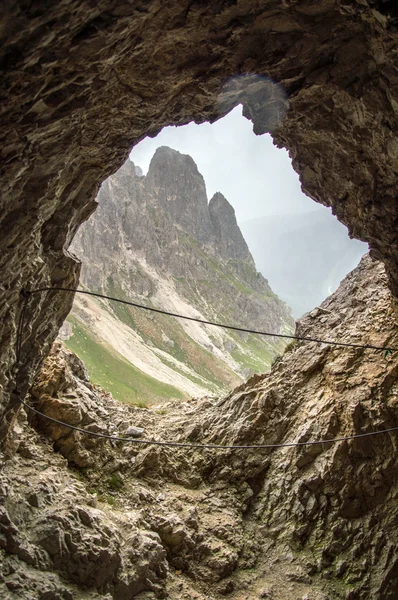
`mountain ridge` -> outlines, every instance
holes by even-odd
[[[129,159],[122,169],[105,181],[98,194],[99,208],[77,235],[71,249],[83,261],[81,279],[83,285],[90,289],[124,299],[133,299],[141,304],[203,319],[281,333],[292,330],[293,322],[289,309],[274,293],[263,276],[259,273],[236,220],[235,211],[226,198],[218,191],[208,202],[204,180],[192,158],[167,147],[159,147],[153,157],[146,177]],[[94,334],[93,343],[103,341],[115,351],[151,377],[159,377],[166,385],[172,385],[176,378],[173,373],[179,372],[177,389],[191,395],[218,392],[242,381],[251,373],[266,370],[283,347],[284,342],[224,331],[211,327],[140,312],[136,309],[91,301],[89,310],[78,297],[71,318],[88,335]],[[73,350],[79,352],[72,338],[68,343]],[[91,311],[97,314],[98,320],[90,318]]]

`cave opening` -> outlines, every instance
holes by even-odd
[[[299,179],[286,150],[276,148],[270,134],[253,135],[252,124],[242,113],[242,106],[238,105],[216,122],[164,128],[155,138],[147,137],[131,151],[129,158],[118,171],[104,182],[98,196],[99,208],[78,232],[70,250],[82,260],[81,284],[86,289],[182,314],[253,329],[293,333],[291,309],[295,318],[317,306],[336,289],[347,272],[353,269],[367,249],[365,244],[349,238],[345,227],[337,221],[326,206],[317,205],[301,191]],[[210,328],[171,324],[171,320],[145,315],[139,311],[76,296],[72,313],[60,333],[68,347],[83,358],[93,379],[120,400],[128,398],[133,404],[162,403],[170,397],[183,398],[185,394],[219,393],[255,373],[267,371],[286,345],[273,340],[262,345],[255,336],[223,336]],[[269,297],[265,304],[252,299],[258,292]],[[234,294],[237,298],[234,306],[225,298]]]
[[[41,10],[8,1],[4,10],[3,117],[2,278],[0,382],[3,439],[10,429],[11,460],[2,461],[4,575],[0,589],[16,597],[86,595],[184,597],[211,595],[298,596],[396,597],[396,459],[392,434],[320,447],[320,453],[298,449],[287,452],[207,454],[192,460],[188,453],[131,452],[123,457],[118,448],[102,446],[44,423],[45,445],[22,419],[14,429],[19,396],[26,392],[70,308],[69,296],[49,293],[29,306],[20,365],[14,354],[20,287],[77,286],[79,266],[62,250],[93,205],[96,185],[120,166],[134,142],[168,124],[217,118],[213,102],[218,84],[232,73],[256,72],[269,75],[286,85],[291,109],[276,142],[289,149],[307,192],[318,200],[327,197],[339,219],[350,226],[353,236],[369,242],[374,256],[386,263],[390,287],[397,297],[397,151],[396,45],[384,18],[364,2],[309,1],[274,3],[215,2],[161,3],[92,3],[84,2],[41,3]],[[319,433],[335,436],[396,426],[396,364],[379,355],[336,353],[322,347],[316,364],[311,347],[289,353],[282,371],[275,368],[271,395],[252,383],[225,402],[202,401],[160,416],[161,428],[153,427],[147,412],[107,401],[85,383],[69,389],[64,364],[44,372],[36,403],[43,411],[98,431],[127,433],[130,424],[146,427],[147,437],[224,443],[232,438],[246,442],[320,439]],[[327,326],[333,335],[384,344],[396,338],[394,315],[382,265],[369,262],[337,304],[338,330],[333,313],[307,319],[312,336]],[[175,380],[186,372],[174,362],[188,354],[179,331],[159,339],[158,356],[168,347]],[[137,475],[137,481],[124,486],[131,495],[121,511],[113,493],[122,485],[116,470]],[[154,301],[150,281],[135,264],[132,276],[149,303]],[[108,487],[101,500],[85,476],[91,465]],[[245,109],[259,133],[272,130],[246,101]],[[141,322],[142,333],[153,343],[161,329],[149,319]],[[261,495],[252,481],[263,478],[265,464],[269,483]],[[109,335],[124,331],[123,321],[141,316],[121,313],[119,330],[106,327]],[[102,328],[111,311],[101,320],[95,310],[89,317]],[[211,365],[203,360],[200,377],[211,377]],[[80,482],[64,461],[82,468]],[[93,344],[83,329],[81,339],[92,352]],[[116,237],[103,227],[101,241]],[[48,440],[54,441],[63,458],[54,454]],[[166,396],[170,391],[163,382],[158,392]],[[198,346],[188,347],[197,363]],[[220,508],[225,509],[225,521],[219,521]],[[216,345],[209,333],[204,343]]]

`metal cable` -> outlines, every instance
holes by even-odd
[[[97,432],[93,432],[67,423],[49,416],[34,408],[27,403],[21,398],[21,394],[16,391],[16,394],[21,404],[30,411],[52,422],[78,432],[95,437],[121,442],[128,442],[148,446],[177,447],[181,448],[202,449],[229,450],[260,449],[273,449],[280,448],[310,446],[324,444],[328,444],[379,435],[398,431],[398,426],[382,430],[329,439],[324,439],[313,441],[255,445],[233,445],[199,444],[192,443],[144,440],[127,437],[116,436]],[[17,338],[16,342],[17,356],[17,364],[21,362],[22,336],[29,295],[34,292],[24,293],[24,300],[21,311],[17,328]],[[49,291],[57,288],[48,288],[41,291]],[[37,293],[41,290],[34,290]],[[106,298],[108,299],[117,300],[112,298]],[[77,291],[75,290],[66,290],[69,291]]]
[[[366,345],[344,342],[339,342],[307,337],[261,331],[243,328],[231,325],[218,323],[167,311],[150,307],[129,301],[116,298],[95,292],[70,288],[52,287],[29,290],[24,290],[24,293],[29,295],[51,291],[59,291],[83,294],[109,300],[149,311],[169,316],[191,321],[197,322],[202,324],[209,325],[241,332],[259,335],[303,341],[313,342],[337,346],[376,350],[387,352],[398,352],[398,348],[394,348],[371,345]]]

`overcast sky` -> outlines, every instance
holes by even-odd
[[[239,223],[256,218],[253,223],[242,226],[248,244],[258,267],[269,280],[274,291],[294,308],[296,316],[313,307],[334,290],[344,275],[356,265],[361,255],[367,251],[367,246],[356,241],[349,241],[347,229],[336,221],[330,210],[305,196],[301,191],[298,175],[294,171],[287,151],[274,146],[270,135],[256,136],[252,130],[252,123],[242,116],[242,110],[239,105],[225,117],[213,124],[206,123],[199,125],[193,123],[180,127],[164,128],[156,138],[147,138],[134,148],[130,155],[133,162],[141,167],[146,175],[152,157],[159,146],[168,146],[192,157],[204,178],[209,200],[216,191],[221,191],[234,208]],[[283,236],[288,225],[294,231],[294,226],[303,227],[308,221],[298,214],[319,211],[311,216],[302,241],[295,236],[290,245]],[[312,271],[308,267],[315,254],[320,267],[317,281],[312,281],[308,274]],[[258,218],[284,214],[282,219],[274,219],[259,227]],[[295,264],[294,272],[289,274],[286,270],[288,263]],[[289,260],[280,249],[282,243],[282,250],[293,253]],[[319,233],[319,217],[323,224]],[[325,225],[330,214],[330,226]]]
[[[304,195],[301,191],[298,176],[293,169],[287,151],[274,146],[270,135],[256,136],[252,130],[252,123],[241,115],[243,109],[239,105],[225,117],[213,124],[206,123],[199,125],[193,123],[180,127],[168,127],[162,130],[156,138],[146,138],[134,148],[130,155],[132,161],[141,167],[146,175],[151,158],[158,146],[168,146],[192,157],[205,180],[209,200],[216,191],[220,191],[234,207],[238,221],[276,214],[295,213],[315,210],[321,206]]]

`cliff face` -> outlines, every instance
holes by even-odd
[[[121,170],[104,183],[98,195],[99,206],[96,212],[80,230],[71,248],[83,262],[81,280],[88,289],[151,306],[204,319],[280,333],[292,332],[293,322],[289,308],[275,296],[263,276],[256,271],[255,264],[236,221],[234,209],[219,192],[208,202],[205,183],[192,158],[166,147],[156,150],[146,177],[141,176],[132,163],[127,161]],[[78,297],[70,320],[93,335],[99,340],[108,344],[148,375],[189,394],[198,395],[236,385],[251,373],[267,371],[275,355],[284,347],[283,341],[232,332],[166,317],[136,309],[90,300],[91,309],[87,309],[87,297]],[[130,338],[128,349],[118,341],[126,335]],[[77,341],[73,335],[68,345],[75,350]],[[158,396],[148,390],[147,399]],[[99,381],[106,387],[108,380],[103,378]],[[140,401],[145,401],[145,393],[142,389]]]
[[[77,433],[36,417],[30,423],[53,442],[55,451],[21,420],[13,440],[14,453],[1,470],[2,527],[0,592],[4,598],[58,597],[95,599],[107,595],[115,600],[127,598],[211,598],[293,600],[308,598],[312,600],[394,600],[398,586],[396,563],[397,526],[397,476],[396,433],[296,448],[233,450],[166,448],[129,443],[116,445]],[[186,402],[171,402],[158,412],[122,405],[91,385],[79,360],[59,345],[54,348],[31,392],[30,403],[43,412],[100,433],[137,435],[131,427],[142,427],[144,439],[215,444],[274,444],[338,438],[397,426],[397,356],[386,357],[380,352],[300,342],[292,346],[267,375],[257,375],[225,397]],[[299,334],[351,342],[397,346],[398,340],[392,300],[383,266],[366,256],[331,298],[297,324]]]
[[[198,171],[196,165],[191,157],[181,154],[165,146],[157,149],[151,162],[145,182],[149,193],[153,196],[160,209],[169,216],[171,223],[174,223],[202,244],[209,244],[212,239],[212,226],[208,208],[208,203],[204,179]]]

